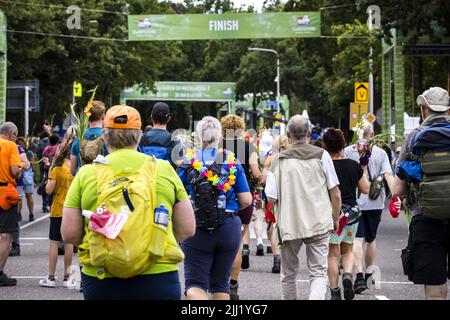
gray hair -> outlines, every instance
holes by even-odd
[[[308,119],[302,116],[297,114],[292,117],[288,122],[287,127],[287,131],[289,138],[293,139],[294,140],[300,140],[305,138],[311,133],[311,129],[310,124]]]
[[[221,136],[221,125],[218,119],[214,117],[210,116],[202,117],[202,120],[197,123],[196,130],[196,134],[203,148],[210,146],[217,147]]]
[[[122,129],[104,128],[103,133],[104,139],[108,148],[109,149],[113,149],[136,148],[140,141],[142,136],[142,131],[135,129]]]
[[[12,122],[4,122],[0,127],[0,134],[6,134],[4,135],[11,133],[18,133],[18,129],[16,125]]]
[[[371,138],[374,133],[374,129],[373,124],[367,121],[364,121],[363,128],[363,138],[368,139],[366,138]]]

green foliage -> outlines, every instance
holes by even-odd
[[[152,90],[154,81],[237,81],[237,94],[239,99],[248,93],[254,94],[253,107],[257,105],[262,97],[276,98],[276,57],[273,53],[248,51],[249,46],[274,49],[280,54],[281,94],[287,94],[290,100],[291,115],[307,110],[313,122],[320,122],[322,126],[347,126],[349,103],[353,101],[353,82],[367,81],[369,70],[369,47],[373,47],[373,64],[375,87],[375,111],[381,106],[380,38],[389,36],[390,27],[398,27],[410,42],[424,35],[439,42],[449,34],[449,1],[418,1],[358,0],[354,3],[344,0],[279,1],[267,0],[264,4],[264,11],[321,11],[321,32],[324,38],[184,41],[126,42],[127,36],[127,20],[125,12],[132,14],[164,14],[244,12],[253,12],[254,8],[234,8],[232,0],[190,0],[174,5],[170,1],[144,0],[35,0],[31,3],[55,6],[28,6],[0,1],[0,9],[6,13],[9,30],[17,30],[116,39],[118,41],[90,40],[8,32],[8,80],[39,79],[41,98],[40,122],[56,113],[56,123],[60,123],[72,98],[72,83],[76,80],[82,82],[84,89],[99,85],[95,95],[109,106],[118,103],[122,88],[138,83]],[[190,115],[214,113],[214,106],[195,103],[175,103],[173,118],[185,124]],[[424,70],[421,83],[415,84],[407,78],[407,85],[417,90],[436,81],[435,73],[442,71],[443,60],[430,59],[424,62]],[[370,33],[365,26],[367,18],[366,7],[374,3],[381,7],[383,31]],[[82,11],[81,30],[68,30],[66,8],[70,5],[77,5],[82,8],[108,11]],[[446,78],[444,73],[438,80],[438,85],[445,85]],[[407,67],[413,65],[418,70],[417,62],[406,59]],[[150,103],[142,103],[143,115],[150,107]],[[88,98],[76,100],[77,105],[85,105]],[[417,92],[411,92],[408,100],[412,101]]]

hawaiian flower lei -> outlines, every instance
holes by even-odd
[[[222,190],[225,193],[231,189],[231,186],[235,184],[235,180],[236,178],[235,174],[237,170],[236,167],[236,162],[235,157],[233,153],[222,148],[218,150],[220,153],[225,152],[227,156],[226,161],[227,168],[229,171],[229,176],[225,179],[221,178],[216,174],[213,175],[212,171],[208,169],[202,163],[196,156],[196,150],[191,149],[186,152],[186,158],[190,161],[192,166],[196,170],[202,175],[206,177],[211,182],[213,186],[216,186],[218,190]]]

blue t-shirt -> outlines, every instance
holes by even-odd
[[[236,178],[235,183],[227,193],[226,191],[226,211],[233,212],[237,212],[239,208],[237,197],[237,193],[249,192],[249,187],[245,175],[244,170],[238,159],[236,159],[237,164],[236,167],[237,170],[235,174]],[[209,165],[216,159],[217,149],[208,148],[200,151],[196,155],[201,162],[205,165]],[[187,176],[187,168],[183,166],[178,169],[178,174],[192,200],[194,200],[195,196],[191,186],[188,181]],[[229,171],[227,168],[227,164],[222,164],[222,177],[228,177]],[[223,194],[223,191],[219,191],[219,194]]]
[[[94,140],[102,135],[103,129],[104,128],[89,128],[85,131],[84,138],[90,140]],[[79,146],[79,142],[77,138],[75,138],[73,142],[71,150],[71,154],[76,156],[77,162],[77,172],[81,165],[81,162]],[[105,157],[108,153],[106,146],[105,145],[104,152]]]

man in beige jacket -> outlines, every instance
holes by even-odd
[[[300,115],[295,115],[289,121],[287,127],[287,134],[293,146],[282,152],[273,161],[267,176],[265,191],[270,203],[274,206],[281,249],[281,271],[282,299],[291,300],[297,299],[296,278],[299,267],[298,254],[304,242],[306,245],[307,266],[310,280],[310,300],[325,300],[328,285],[327,272],[327,261],[330,231],[337,231],[341,202],[338,179],[330,155],[323,149],[307,143],[307,138],[311,132],[308,120]]]

